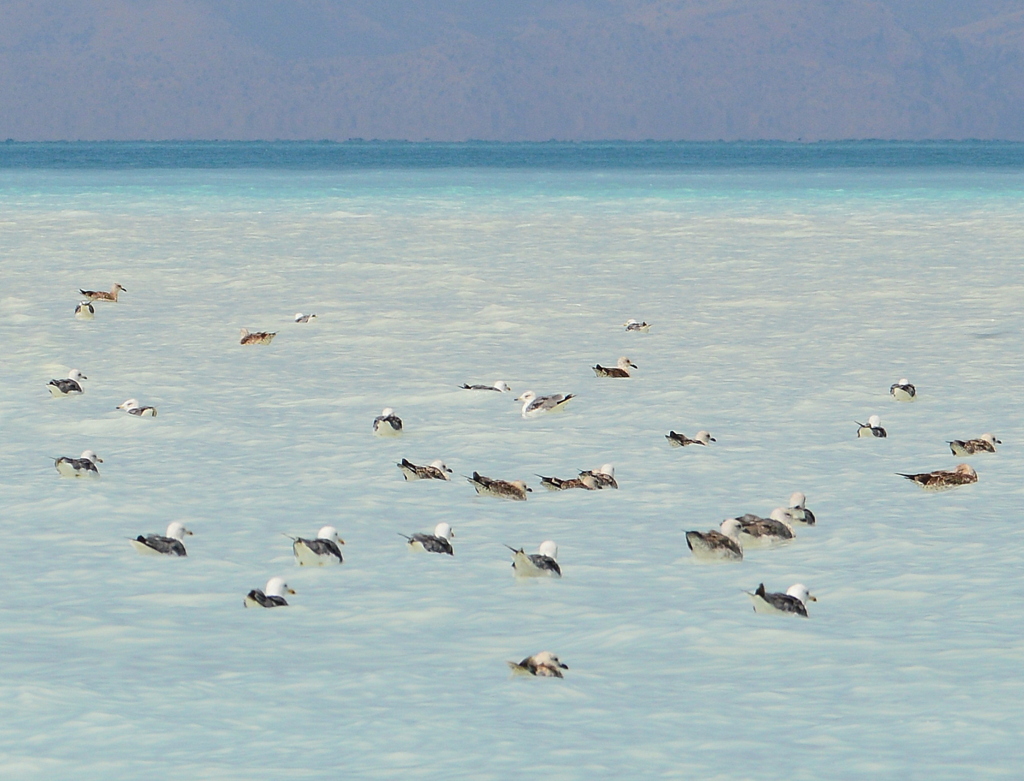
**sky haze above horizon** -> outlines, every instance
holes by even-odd
[[[173,0],[161,4],[149,0],[8,0],[0,33],[0,137],[19,140],[308,139],[496,140],[979,139],[1024,140],[1024,6],[1012,0],[702,0],[527,0],[514,4],[485,0]]]

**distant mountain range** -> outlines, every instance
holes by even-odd
[[[0,139],[407,139],[411,140],[684,139],[1024,139],[1024,8],[1017,0],[740,0],[523,0],[512,8],[492,0],[352,0],[62,0],[3,0],[0,4]]]

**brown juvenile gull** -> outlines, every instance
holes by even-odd
[[[397,465],[403,473],[404,477],[406,481],[434,479],[449,481],[448,475],[453,471],[447,467],[443,461],[439,460],[435,460],[429,465],[416,465],[404,458]]]
[[[972,455],[983,452],[996,452],[995,444],[1002,444],[1001,440],[996,439],[992,433],[985,433],[978,438],[967,440],[954,440],[949,442],[952,453],[959,456],[965,456]]]
[[[916,483],[926,490],[938,492],[947,490],[964,485],[978,482],[978,476],[975,470],[968,464],[960,464],[952,470],[937,470],[926,473],[910,474],[896,473]]]
[[[639,368],[631,362],[629,358],[623,356],[618,359],[616,367],[604,367],[599,364],[592,367],[597,377],[629,378],[631,375],[629,368]]]
[[[465,478],[475,487],[478,494],[485,494],[515,500],[523,501],[527,498],[526,494],[532,491],[523,480],[507,481],[492,479],[481,475],[474,470],[472,477]]]
[[[262,331],[250,333],[247,329],[243,328],[239,330],[241,334],[240,344],[243,345],[269,344],[276,335],[276,332],[266,332]]]
[[[121,285],[115,283],[110,292],[100,291],[95,291],[79,289],[81,294],[91,301],[106,301],[117,302],[119,292],[128,292]]]
[[[509,661],[508,665],[516,674],[527,674],[539,677],[549,677],[564,678],[562,671],[569,667],[560,661],[558,656],[547,650],[526,658],[518,663]]]

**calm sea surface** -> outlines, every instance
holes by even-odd
[[[562,778],[1018,778],[1024,757],[1023,524],[1024,145],[872,144],[822,145],[0,144],[0,573],[0,769],[6,779]],[[765,515],[799,489],[819,520],[782,548],[749,550],[741,564],[695,564],[683,535],[748,511]],[[991,431],[1003,441],[998,453],[972,457],[978,484],[929,495],[895,474],[956,466],[946,442]],[[346,541],[343,567],[298,569],[284,534],[309,536],[329,522]],[[755,615],[744,589],[782,590],[800,580],[818,597],[808,620]],[[563,579],[515,582],[505,544],[534,550],[546,538],[558,542]],[[139,556],[127,539],[162,530],[175,519],[195,531],[183,560]],[[535,475],[565,476],[613,462],[620,491],[547,493]],[[550,649],[569,665],[564,681],[511,677],[505,662]],[[398,534],[430,530],[442,520],[455,527],[454,557],[410,553]],[[478,496],[461,476],[474,472],[532,483],[526,503]],[[280,574],[298,591],[287,610],[243,610],[243,595]],[[526,390],[578,394],[563,413],[525,421],[513,397]],[[50,459],[92,448],[104,459],[99,481],[60,478]],[[441,458],[455,471],[452,482],[405,482],[395,465],[403,456],[419,464]],[[116,281],[127,289],[117,304],[98,304],[94,321],[73,318],[79,288],[108,289]],[[76,367],[88,376],[83,397],[52,400],[44,386]],[[597,379],[589,367],[627,355],[640,367],[630,380]],[[388,405],[406,421],[400,439],[373,438],[370,423]],[[668,430],[713,433],[712,447],[669,448]],[[136,419],[113,408],[131,396],[160,410],[156,419]],[[888,439],[857,440],[855,422],[880,414]],[[902,376],[918,385],[918,401],[900,405],[887,391]],[[240,347],[241,328],[279,332],[271,346]],[[516,393],[469,393],[457,385],[500,379]],[[648,334],[624,332],[627,317],[653,323]],[[291,322],[296,311],[319,315],[306,326]]]

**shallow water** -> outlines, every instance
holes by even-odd
[[[550,170],[8,170],[0,172],[0,292],[3,573],[0,761],[8,778],[90,778],[515,777],[590,778],[628,775],[779,779],[1015,777],[1021,758],[1020,512],[1024,171],[902,168],[895,170],[554,171]],[[751,551],[739,565],[694,563],[682,534],[748,511],[766,515],[800,489],[820,521],[783,548]],[[894,474],[955,466],[945,441],[989,431],[1004,441],[997,454],[973,457],[979,484],[929,495]],[[282,534],[308,536],[330,522],[347,542],[343,567],[300,571]],[[817,596],[808,621],[755,615],[743,590],[782,590],[799,580]],[[515,582],[506,544],[534,549],[544,538],[558,541],[564,579]],[[126,539],[162,530],[174,519],[194,529],[185,561],[139,556]],[[620,491],[547,493],[534,475],[568,476],[613,461]],[[511,678],[505,663],[550,648],[571,667],[563,681]],[[298,592],[287,611],[242,610],[244,593],[281,573]],[[397,534],[431,530],[441,520],[455,527],[454,558],[411,554]],[[532,482],[527,503],[479,497],[460,476],[472,473]],[[512,397],[527,389],[578,394],[563,413],[525,421]],[[61,479],[48,459],[92,448],[104,458],[99,481]],[[106,289],[116,281],[129,291],[86,323],[72,318],[78,287]],[[419,464],[442,457],[455,472],[452,483],[404,482],[395,464],[404,456]],[[43,386],[75,367],[89,376],[82,398],[51,399]],[[625,354],[640,367],[630,380],[596,379],[589,367]],[[719,440],[709,448],[670,449],[663,434],[706,428]],[[401,438],[373,438],[370,422],[387,405],[406,421]],[[135,419],[113,408],[131,396],[160,409],[157,419]],[[901,405],[888,397],[889,384],[904,376],[918,385],[918,401]],[[858,441],[855,423],[877,412],[890,437]],[[279,331],[269,347],[240,347],[240,327]],[[468,393],[457,385],[501,379],[516,393]],[[654,323],[648,335],[623,332],[630,316]],[[318,313],[312,324],[293,324],[294,311]]]

